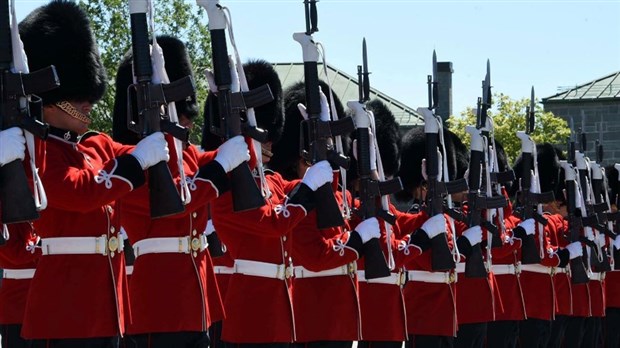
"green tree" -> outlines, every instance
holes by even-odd
[[[489,116],[493,118],[494,126],[495,138],[502,143],[510,164],[514,162],[519,155],[521,150],[520,140],[516,136],[516,132],[520,130],[525,130],[526,118],[526,108],[530,103],[529,98],[524,98],[520,100],[514,100],[503,94],[499,93],[494,95],[493,104],[493,108],[489,112]],[[561,145],[565,143],[566,139],[570,134],[570,130],[565,120],[554,115],[550,112],[544,112],[541,104],[536,104],[535,128],[531,138],[537,143],[547,142],[556,145]],[[455,133],[469,146],[470,138],[469,134],[465,132],[465,126],[470,125],[475,125],[476,121],[476,110],[472,108],[468,108],[458,116],[451,116],[447,122],[448,128]]]
[[[99,46],[102,61],[106,69],[108,77],[108,87],[102,100],[95,106],[91,115],[93,121],[91,128],[102,132],[111,133],[115,88],[115,78],[118,65],[126,51],[131,47],[131,40],[128,5],[126,0],[81,0],[80,5],[89,15],[93,31]],[[185,42],[194,68],[197,98],[201,106],[206,99],[208,88],[203,71],[211,66],[210,43],[210,38],[207,24],[207,15],[205,11],[191,2],[184,0],[167,0],[165,1],[154,1],[155,11],[155,29],[158,35],[167,34],[178,37]],[[201,113],[194,122],[195,127],[191,134],[191,142],[200,144],[201,131],[204,121]]]

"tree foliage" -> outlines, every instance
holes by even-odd
[[[93,121],[91,128],[102,132],[111,133],[115,88],[115,77],[118,66],[122,58],[131,46],[130,19],[127,0],[81,0],[80,5],[87,13],[91,21],[92,28],[98,44],[102,60],[107,72],[108,80],[108,87],[103,98],[94,108],[91,115]],[[166,34],[176,36],[185,42],[194,68],[197,97],[198,102],[202,103],[206,98],[208,87],[203,71],[211,66],[210,45],[210,38],[208,29],[206,24],[207,18],[206,12],[201,8],[186,0],[153,1],[155,12],[155,28],[157,35]],[[195,128],[190,135],[193,143],[200,143],[201,129],[203,123],[202,114],[194,120]]]
[[[489,111],[489,115],[493,120],[495,137],[503,146],[508,157],[510,163],[514,163],[515,159],[519,156],[521,149],[520,141],[516,136],[516,132],[525,130],[526,120],[526,107],[529,106],[530,101],[527,97],[520,100],[513,100],[508,96],[500,93],[494,95],[493,102],[493,108]],[[566,121],[554,115],[550,112],[544,112],[541,104],[536,104],[535,128],[532,134],[533,140],[537,143],[547,142],[556,145],[560,145],[565,144],[567,138],[571,133]],[[476,125],[476,110],[471,107],[462,112],[460,116],[451,116],[447,122],[448,128],[455,133],[469,146],[470,138],[469,134],[465,130],[465,125]]]

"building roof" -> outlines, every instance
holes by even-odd
[[[615,99],[620,99],[620,71],[619,71],[603,77],[567,90],[552,96],[543,99],[543,103],[552,102],[592,101],[597,101]]]
[[[408,127],[423,124],[423,117],[412,108],[371,87],[370,94],[371,99],[377,98],[384,102],[388,107],[401,127]],[[334,93],[345,103],[350,100],[358,100],[359,96],[357,79],[327,64],[327,74]],[[278,74],[282,83],[283,90],[284,89],[304,79],[304,67],[303,63],[273,63],[274,67]],[[322,62],[318,66],[320,79],[327,81]]]

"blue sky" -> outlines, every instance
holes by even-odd
[[[558,92],[558,87],[574,86],[620,70],[620,0],[608,1],[497,0],[493,1],[339,0],[322,0],[318,3],[319,31],[313,36],[325,46],[328,63],[351,75],[356,75],[356,67],[361,61],[361,37],[367,38],[372,86],[413,108],[427,104],[426,75],[431,74],[431,61],[433,48],[437,51],[438,61],[453,61],[453,113],[458,114],[468,106],[473,106],[481,92],[480,86],[485,73],[487,58],[491,60],[492,84],[495,92],[502,92],[516,99],[529,96],[530,86],[535,85],[537,98],[548,97]],[[220,0],[231,10],[236,38],[242,58],[262,58],[274,62],[301,62],[301,48],[292,38],[292,33],[305,30],[302,0]],[[33,9],[46,3],[46,0],[16,0],[18,15],[20,19]]]

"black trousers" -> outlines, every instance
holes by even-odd
[[[606,308],[606,316],[604,320],[604,326],[605,348],[616,348],[620,347],[620,308]]]
[[[547,347],[550,348],[562,348],[562,345],[566,331],[568,323],[569,317],[564,315],[556,315],[555,320],[552,321],[550,338]]]
[[[584,319],[584,334],[582,344],[582,348],[594,348],[603,347],[602,322],[602,317],[589,317]]]
[[[351,348],[354,342],[350,341],[314,341],[316,342],[298,343],[291,344],[291,348]]]
[[[567,321],[567,327],[564,338],[564,348],[578,348],[582,347],[583,340],[584,334],[585,321],[586,317],[569,317]]]
[[[402,348],[403,341],[359,341],[357,347],[360,348]]]
[[[519,321],[507,321],[497,321],[488,323],[487,332],[487,347],[508,348],[515,348],[518,346],[519,334]]]
[[[31,347],[34,348],[119,348],[120,338],[118,337],[107,337],[105,338],[99,338],[77,339],[62,339],[40,340],[33,340]]]
[[[174,332],[170,333],[153,333],[127,336],[125,340],[127,348],[209,348],[209,336],[207,332]]]
[[[520,321],[519,326],[519,338],[520,346],[526,348],[546,348],[549,340],[551,329],[551,320],[531,319]]]
[[[5,348],[31,348],[31,342],[22,338],[20,333],[21,331],[22,325],[18,324],[9,324],[5,325],[0,325],[0,331],[1,341],[0,347]]]
[[[471,324],[463,324],[459,326],[456,339],[454,341],[454,347],[459,348],[480,348],[484,347],[485,340],[487,331],[487,323],[475,323]]]
[[[222,326],[222,321],[217,321],[219,322],[212,323],[212,324],[208,331],[209,332],[210,342],[210,348],[225,348],[225,343],[221,342]]]
[[[225,344],[224,348],[290,348],[292,345],[289,343],[228,343],[224,342]]]
[[[454,348],[454,337],[450,336],[442,336],[420,335],[409,336],[409,341],[406,342],[406,348]]]

